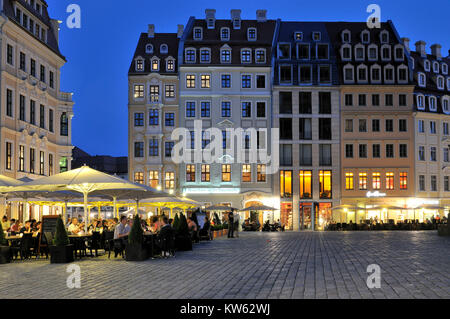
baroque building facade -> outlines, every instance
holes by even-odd
[[[70,170],[72,153],[71,136],[71,123],[73,115],[73,107],[72,94],[60,91],[61,68],[67,62],[59,49],[59,22],[49,17],[46,1],[17,1],[5,0],[0,2],[0,38],[1,56],[0,101],[1,105],[0,130],[0,173],[7,176],[18,179],[25,178],[34,179]],[[6,212],[8,217],[22,220],[39,217],[42,213],[40,209],[29,206],[8,204]]]

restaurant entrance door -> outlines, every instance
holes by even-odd
[[[313,204],[311,203],[300,203],[300,210],[299,208],[300,214],[300,230],[311,230],[313,229],[312,225],[313,215]]]

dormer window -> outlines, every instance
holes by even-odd
[[[423,73],[418,73],[418,85],[421,87],[426,87],[426,75]]]
[[[398,67],[398,82],[402,84],[408,82],[408,68],[407,66],[402,64],[402,65]]]
[[[444,63],[442,65],[442,73],[445,75],[449,74],[448,73],[448,65]]]
[[[448,77],[447,80],[447,90],[449,90],[450,92],[450,77]]]
[[[361,42],[365,44],[368,44],[370,41],[370,35],[369,31],[365,30],[361,33]]]
[[[186,49],[185,54],[185,59],[186,63],[195,63],[196,59],[196,54],[195,49]]]
[[[425,100],[423,95],[417,95],[417,108],[420,110],[424,110],[425,108]]]
[[[350,64],[345,66],[344,67],[344,82],[346,83],[350,83],[354,82],[354,67]]]
[[[437,107],[436,98],[437,97],[431,96],[429,98],[429,105],[430,111],[436,112],[437,111]]]
[[[357,68],[358,82],[361,83],[367,83],[368,79],[367,68],[367,66],[363,65],[359,65]]]
[[[168,46],[166,44],[162,44],[160,47],[160,53],[163,54],[167,54],[168,52]]]
[[[376,61],[378,58],[378,47],[375,45],[369,45],[368,52],[368,57],[369,61]]]
[[[201,49],[200,52],[200,62],[203,63],[210,63],[210,58],[211,54],[210,53],[210,49]]]
[[[444,97],[442,98],[442,102],[443,112],[447,114],[449,114],[450,113],[449,104],[449,97],[447,96],[448,97]]]
[[[256,41],[257,37],[257,33],[256,28],[249,28],[248,30],[248,34],[247,34],[249,42],[250,41]]]
[[[430,72],[431,66],[431,65],[430,61],[426,60],[424,62],[424,68],[426,72]]]
[[[231,49],[221,49],[221,63],[231,63]]]
[[[403,61],[404,59],[404,51],[403,46],[399,46],[395,48],[395,59],[398,61]]]
[[[221,39],[222,41],[226,41],[230,40],[230,29],[225,27],[223,28],[221,28]]]
[[[251,50],[249,49],[243,49],[241,52],[241,62],[244,63],[251,63]]]
[[[395,79],[394,76],[394,67],[391,65],[386,65],[384,69],[384,77],[385,83],[394,83]]]
[[[302,41],[303,39],[303,33],[301,32],[295,32],[294,35],[294,40],[297,41]]]
[[[239,19],[234,19],[233,22],[233,28],[236,29],[240,29],[241,27],[241,20]]]
[[[313,32],[313,40],[316,41],[321,41],[321,33],[319,32]]]
[[[381,66],[377,64],[376,64],[371,67],[371,82],[372,84],[381,83]]]
[[[144,71],[144,60],[142,59],[137,59],[136,62],[136,71]]]
[[[443,76],[438,76],[437,79],[437,86],[439,90],[444,90],[445,87],[444,78]]]
[[[345,43],[351,43],[351,35],[350,31],[347,30],[342,32],[342,42]]]
[[[389,35],[388,31],[384,30],[380,33],[380,39],[381,43],[385,44],[389,42]]]
[[[439,73],[439,63],[437,62],[433,62],[433,72],[435,73]]]
[[[344,44],[342,48],[341,47],[341,52],[342,60],[351,60],[352,58],[352,54],[351,45],[347,44]]]
[[[357,45],[355,48],[355,59],[358,61],[363,61],[365,58],[364,46],[362,45]]]
[[[157,58],[153,58],[151,62],[151,67],[152,71],[159,71],[159,59]]]
[[[255,53],[256,59],[256,63],[265,63],[266,61],[266,56],[265,49],[257,49]]]
[[[382,45],[381,54],[382,60],[386,61],[391,60],[391,50],[390,46],[386,45],[384,45],[383,47]]]
[[[147,43],[146,48],[145,50],[147,54],[153,54],[153,46],[152,44],[148,44]]]
[[[171,72],[175,70],[175,61],[172,59],[168,59],[166,63],[166,70]]]
[[[202,28],[198,27],[195,27],[194,30],[194,40],[202,40],[203,32]]]

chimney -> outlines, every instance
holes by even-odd
[[[155,25],[153,24],[149,24],[148,27],[148,36],[149,38],[153,38],[155,33]]]
[[[257,22],[266,22],[267,20],[267,10],[257,10],[256,13],[256,18]]]
[[[178,38],[181,38],[184,32],[184,25],[180,24],[178,25],[177,34]]]
[[[432,54],[433,55],[435,56],[437,60],[441,60],[442,58],[441,50],[442,46],[439,44],[435,44],[431,46],[431,50]]]
[[[216,10],[214,9],[206,9],[205,12],[207,25],[208,29],[214,29],[215,27],[215,23],[216,17],[215,19]]]
[[[53,19],[50,20],[52,27],[53,31],[58,45],[59,45],[59,37],[60,25],[61,21]],[[1,0],[0,1],[1,3]]]
[[[419,41],[415,43],[416,48],[416,52],[421,54],[422,57],[426,57],[426,42],[424,41]]]
[[[410,51],[410,39],[405,37],[406,38],[402,38],[401,41],[402,41],[405,48],[409,53]]]
[[[241,10],[237,9],[233,9],[232,11],[231,9],[231,18],[233,25],[233,29],[240,29],[241,25]]]

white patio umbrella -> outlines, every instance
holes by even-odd
[[[7,190],[12,187],[19,186],[24,183],[22,182],[17,180],[3,175],[0,175],[0,193]],[[7,197],[6,195],[2,195],[2,196],[4,199],[4,206],[6,210],[6,201]]]
[[[84,166],[80,168],[44,178],[30,182],[20,186],[10,188],[9,191],[44,191],[51,192],[71,190],[83,194],[84,202],[84,209],[85,221],[88,221],[88,195],[97,190],[120,189],[135,189],[145,192],[144,188],[120,178],[112,176],[102,172],[92,169],[87,166]],[[85,223],[85,229],[87,232],[87,223]]]
[[[201,206],[200,204],[189,199],[176,197],[177,196],[174,196],[170,197],[157,197],[143,200],[141,203],[145,205],[145,204],[156,207],[160,209],[164,208],[165,207],[170,209],[170,216],[168,217],[172,218],[173,210],[174,209],[178,207],[179,208],[183,209],[183,212],[184,211],[189,208],[197,207]]]

